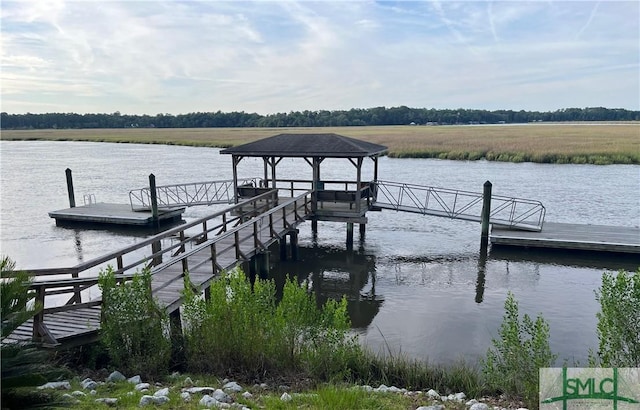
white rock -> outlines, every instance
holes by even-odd
[[[187,376],[183,382],[183,386],[186,387],[193,387],[194,385],[194,384],[191,378]]]
[[[132,391],[129,392],[128,391],[126,395],[129,396],[133,396],[137,394],[136,392]]]
[[[165,396],[154,396],[153,399],[154,404],[158,405],[162,405],[167,403],[170,401],[169,397]]]
[[[469,410],[488,410],[490,409],[488,405],[483,403],[476,403],[472,405]]]
[[[207,407],[207,408],[216,407],[220,404],[216,399],[212,397],[207,394],[205,394],[201,399],[199,402],[199,405]]]
[[[136,384],[134,388],[136,391],[140,391],[147,390],[150,388],[150,384],[148,383],[138,383],[140,384]]]
[[[292,399],[291,395],[290,395],[286,392],[281,395],[280,400],[286,402],[291,401]]]
[[[85,397],[86,395],[87,394],[81,391],[77,390],[71,393],[72,396],[79,397]]]
[[[465,393],[461,392],[457,393],[456,393],[452,396],[454,396],[452,400],[457,400],[455,401],[463,402],[466,398],[466,397]]]
[[[180,396],[183,401],[186,402],[190,402],[191,400],[191,394],[187,392],[182,392]]]
[[[253,397],[252,393],[248,392],[250,391],[244,391],[246,392],[242,393],[242,397],[246,399],[251,399]]]
[[[428,396],[432,398],[439,399],[440,397],[439,393],[436,391],[432,389],[430,389],[427,393]]]
[[[223,386],[223,390],[227,391],[236,392],[241,392],[242,390],[242,388],[238,383],[231,381],[232,382],[228,382]]]
[[[68,400],[73,400],[74,398],[75,397],[70,394],[66,393],[62,395],[62,398]]]
[[[212,387],[193,387],[189,388],[183,389],[184,392],[187,392],[191,394],[202,394],[209,395],[213,393],[216,389]]]
[[[153,404],[153,396],[147,395],[143,395],[140,400],[139,402],[139,406],[145,406]]]
[[[212,397],[214,398],[218,401],[224,403],[230,403],[234,400],[229,395],[222,390],[221,389],[217,389],[213,392]]]
[[[473,405],[474,404],[478,403],[479,402],[475,399],[472,399],[468,401],[464,404],[469,407]]]
[[[526,408],[519,408],[516,410],[529,410]]]
[[[154,397],[158,397],[165,396],[165,397],[169,395],[169,388],[164,388],[157,391],[153,394]]]
[[[432,405],[430,406],[422,406],[417,408],[416,410],[443,410],[446,408],[442,405]]]
[[[46,389],[63,390],[70,390],[71,386],[69,382],[67,381],[61,381],[57,382],[49,382],[45,384],[38,387],[38,389],[42,390]]]
[[[388,386],[381,384],[380,386],[374,389],[374,391],[384,393],[388,391]]]
[[[136,385],[142,383],[141,376],[139,375],[137,375],[132,377],[126,380],[128,381],[128,382]]]
[[[220,403],[216,406],[219,408],[231,408],[232,406],[228,403]]]
[[[126,378],[123,374],[116,370],[109,375],[106,380],[108,382],[113,382],[122,381],[126,380]]]
[[[89,378],[85,378],[81,383],[81,386],[86,390],[93,390],[97,388],[98,387],[98,383]]]
[[[88,393],[91,395],[97,395],[97,391],[96,390],[92,390]]]
[[[268,384],[264,383],[261,383],[259,386],[260,388],[265,390],[269,388]]]

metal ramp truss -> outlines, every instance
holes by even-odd
[[[379,208],[472,221],[481,222],[483,194],[465,191],[385,181],[375,181],[375,197],[372,206]],[[494,225],[518,230],[533,231],[541,231],[544,222],[545,208],[540,201],[492,195],[491,204],[490,223]]]
[[[234,180],[218,180],[214,181],[158,186],[156,188],[157,203],[159,209],[173,208],[183,206],[188,206],[222,204],[232,203],[234,200]],[[151,191],[149,187],[135,189],[128,192],[132,210],[151,210]],[[238,185],[257,186],[262,181],[258,178],[247,178],[238,180]]]

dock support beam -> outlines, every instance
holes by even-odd
[[[483,186],[483,202],[481,218],[482,229],[481,232],[481,247],[488,247],[489,233],[490,219],[491,207],[492,185],[491,181],[486,181]]]
[[[366,224],[359,224],[359,231],[360,239],[361,241],[365,239],[366,231]]]
[[[179,309],[177,309],[170,313],[169,314],[169,319],[171,342],[171,360],[175,366],[175,364],[183,364],[186,362],[186,358],[184,348],[184,339],[181,318]]]
[[[287,236],[285,233],[279,241],[280,253],[280,260],[282,261],[286,261],[287,259]]]
[[[347,249],[353,249],[353,229],[354,225],[352,222],[348,222],[347,225],[347,234],[346,243]]]
[[[151,200],[152,216],[153,222],[156,228],[159,228],[158,209],[157,196],[155,176],[153,173],[149,175],[149,181]]]
[[[291,258],[294,262],[298,260],[298,230],[294,230],[290,232],[290,238],[291,254]]]
[[[68,168],[65,170],[66,176],[67,188],[68,192],[68,196],[69,200],[70,208],[74,208],[76,206],[75,199],[74,191],[72,174],[72,170]]]

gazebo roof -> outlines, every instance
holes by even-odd
[[[367,142],[332,133],[325,133],[321,134],[280,134],[249,143],[225,149],[219,152],[223,154],[228,154],[253,157],[313,157],[346,158],[368,157],[382,154],[387,150],[386,146]]]

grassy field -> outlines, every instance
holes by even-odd
[[[201,128],[179,129],[83,129],[61,130],[3,130],[0,136],[1,140],[67,140],[130,143],[146,143],[220,147],[233,146],[281,133],[335,133],[387,146],[390,156],[436,158],[462,160],[484,159],[498,161],[556,163],[583,163],[600,164],[623,163],[640,164],[640,123],[548,123],[538,124],[471,126],[383,126],[361,127],[291,128]]]

